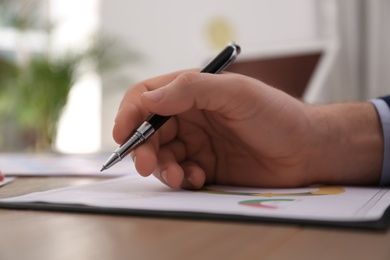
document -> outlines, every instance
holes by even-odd
[[[0,182],[0,186],[3,186],[8,183],[12,182],[15,178],[11,177],[6,177],[1,181]]]
[[[122,162],[117,164],[108,171],[101,173],[100,170],[103,164],[108,158],[109,154],[102,154],[70,155],[50,153],[4,153],[0,155],[0,170],[7,176],[51,176],[55,175],[60,176],[83,176],[106,177],[111,177],[127,175],[131,173],[136,173],[133,163],[130,157],[124,158]]]
[[[153,177],[146,178],[134,175],[100,181],[96,183],[29,194],[0,200],[0,207],[24,209],[53,209],[69,211],[138,215],[235,220],[254,221],[273,221],[291,223],[296,223],[375,228],[387,228],[387,218],[385,213],[390,204],[390,194],[389,189],[383,188],[335,186],[316,186],[304,188],[288,189],[264,189],[226,186],[209,186],[199,191],[179,190],[172,190],[161,183]]]

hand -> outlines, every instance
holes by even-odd
[[[331,118],[344,109],[331,109],[308,105],[280,91],[252,78],[236,74],[227,73],[215,75],[190,71],[181,71],[158,77],[141,82],[130,88],[121,102],[113,131],[114,140],[120,144],[124,142],[136,127],[145,120],[149,113],[174,116],[164,125],[147,142],[136,149],[132,154],[137,171],[143,176],[153,174],[163,182],[174,189],[180,187],[196,189],[206,184],[238,185],[262,187],[290,187],[303,186],[315,183],[334,183],[339,182],[362,183],[378,181],[378,174],[374,175],[371,171],[378,170],[381,160],[378,146],[382,140],[378,137],[372,148],[379,159],[372,161],[370,176],[358,179],[362,174],[352,172],[355,176],[352,180],[349,174],[357,166],[344,173],[344,160],[347,160],[349,150],[339,144],[340,130],[344,124],[339,124],[340,120],[335,120],[334,130]],[[376,114],[371,104],[360,104],[371,118]],[[376,117],[374,132],[380,134]]]

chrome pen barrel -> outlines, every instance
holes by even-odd
[[[141,144],[145,142],[155,131],[155,130],[152,125],[148,122],[144,122],[134,133],[126,142],[115,150],[111,155],[103,166],[101,170],[101,171],[106,170],[120,161],[132,151]]]
[[[145,142],[155,131],[151,124],[148,122],[144,122],[134,133],[125,143],[118,148],[115,152],[116,153],[122,158],[126,156],[137,147],[141,144]]]

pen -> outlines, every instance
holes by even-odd
[[[111,155],[108,159],[103,165],[101,172],[108,169],[120,161],[132,151],[137,147],[144,142],[154,134],[171,116],[163,116],[155,114],[152,114],[144,123],[140,125],[130,138],[123,144],[118,147]],[[200,71],[202,73],[211,73],[215,74],[218,73],[227,67],[231,63],[232,63],[240,52],[240,46],[233,42],[230,42],[227,47],[223,50]]]

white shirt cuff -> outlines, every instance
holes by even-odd
[[[375,105],[375,107],[379,116],[381,121],[384,139],[384,153],[382,169],[380,184],[382,186],[389,186],[390,184],[390,109],[386,102],[384,100],[380,99],[372,99],[368,101]]]

